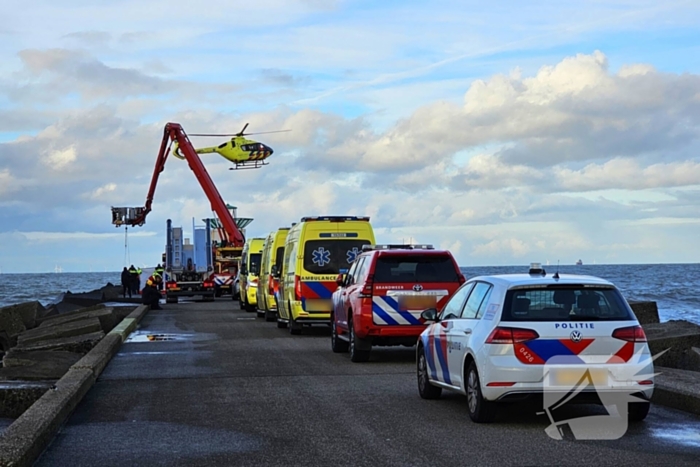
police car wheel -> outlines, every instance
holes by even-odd
[[[427,360],[425,354],[425,350],[421,347],[418,352],[419,355],[417,363],[417,376],[419,393],[421,398],[430,400],[431,399],[436,399],[440,397],[442,392],[442,388],[434,386],[429,382],[429,374],[427,364]]]
[[[369,359],[371,350],[362,349],[358,349],[358,344],[360,344],[360,339],[356,335],[354,330],[354,326],[351,319],[349,320],[348,325],[350,332],[350,339],[349,346],[350,358],[352,362],[367,362]]]
[[[638,422],[643,421],[646,417],[649,411],[650,407],[650,402],[632,402],[628,404],[628,422]]]
[[[331,345],[333,353],[343,353],[348,351],[349,343],[341,339],[339,339],[334,314],[331,314]]]
[[[495,404],[484,399],[481,390],[480,383],[475,361],[471,361],[467,371],[466,390],[468,402],[468,410],[470,418],[477,423],[488,423],[494,420],[497,412],[497,408]]]

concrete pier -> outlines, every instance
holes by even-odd
[[[495,424],[478,425],[469,421],[465,396],[447,393],[438,401],[420,400],[416,385],[414,348],[378,348],[368,364],[351,364],[347,355],[331,353],[328,328],[318,328],[298,337],[238,309],[229,298],[213,302],[170,304],[145,316],[139,329],[125,342],[40,459],[38,465],[91,466],[95,465],[324,466],[517,465],[698,465],[700,442],[686,433],[700,433],[700,417],[654,404],[647,421],[632,425],[620,440],[599,442],[556,441],[546,436],[547,417],[536,413],[542,407],[515,405],[503,411]],[[596,406],[571,407],[569,417],[596,414]]]

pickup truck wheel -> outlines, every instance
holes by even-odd
[[[477,423],[487,423],[491,422],[495,419],[497,412],[497,407],[495,403],[485,400],[482,393],[476,363],[471,361],[466,374],[466,388],[468,403],[468,412],[471,419]]]
[[[349,350],[350,354],[350,358],[352,362],[366,362],[369,360],[371,349],[359,349],[358,347],[363,344],[362,340],[357,337],[354,330],[354,325],[351,319],[350,321],[349,319],[348,324],[350,335]]]
[[[337,327],[334,315],[335,314],[331,314],[331,345],[333,353],[342,353],[347,352],[349,347],[349,343],[343,340],[338,337]]]
[[[417,370],[418,387],[421,398],[426,399],[436,399],[440,397],[442,392],[442,388],[434,386],[429,382],[429,372],[424,348],[420,347],[418,351]]]

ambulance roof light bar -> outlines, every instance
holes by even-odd
[[[350,221],[369,221],[371,217],[365,216],[361,217],[357,216],[314,216],[312,217],[302,217],[300,222],[319,221],[341,222]]]

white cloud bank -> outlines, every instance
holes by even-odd
[[[611,72],[606,55],[597,52],[569,57],[527,76],[518,70],[474,81],[464,92],[462,103],[442,101],[425,105],[380,133],[366,120],[313,109],[294,110],[286,107],[245,115],[254,128],[291,128],[293,132],[260,136],[276,150],[268,166],[258,171],[229,172],[227,163],[216,156],[202,156],[225,199],[239,207],[240,216],[256,218],[248,232],[258,236],[310,214],[369,214],[385,242],[408,238],[453,247],[463,264],[509,264],[555,257],[572,261],[587,254],[601,262],[699,260],[686,250],[695,240],[690,224],[671,231],[666,220],[699,217],[700,75],[661,73],[648,64],[629,64]],[[21,56],[29,86],[41,96],[70,75],[70,85],[61,92],[77,93],[91,103],[105,88],[118,103],[92,104],[66,112],[34,135],[0,145],[0,214],[11,223],[21,223],[25,232],[72,222],[80,232],[108,229],[110,205],[142,205],[162,131],[162,123],[142,123],[135,115],[149,92],[157,93],[160,78],[107,66],[90,55],[54,51],[30,51]],[[210,206],[185,163],[171,159],[162,175],[147,230],[160,238],[148,246],[158,250],[166,217],[185,225],[209,215]],[[190,131],[205,129],[215,132],[237,128],[241,120],[223,112],[197,110],[187,102],[162,119],[178,121]],[[613,189],[631,194],[624,200],[611,197],[591,198],[590,194]],[[84,68],[63,68],[63,62],[77,58]],[[191,96],[192,90],[175,87],[173,93]],[[625,222],[647,221],[644,231]],[[26,218],[29,212],[42,214],[42,221]],[[197,138],[195,145],[212,144]],[[36,105],[28,96],[24,106]],[[37,124],[46,116],[38,111]],[[227,93],[224,85],[215,92]]]

